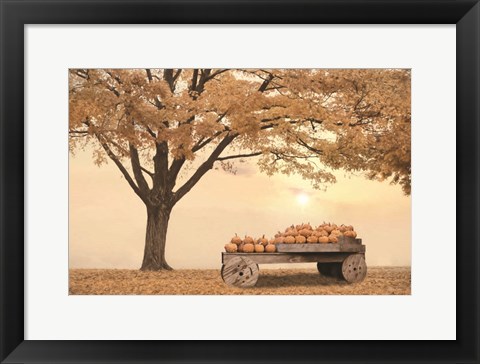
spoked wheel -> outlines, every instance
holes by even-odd
[[[364,280],[367,274],[367,268],[364,255],[362,254],[352,254],[347,257],[343,262],[341,268],[342,277],[349,283],[356,283],[360,282]]]
[[[253,287],[257,282],[259,275],[259,270],[258,265],[250,259],[245,257],[234,257],[222,266],[221,273],[222,278],[224,282],[228,285],[236,287]]]
[[[341,263],[322,263],[318,262],[317,264],[317,268],[321,275],[328,277],[333,277],[340,278],[341,276]]]

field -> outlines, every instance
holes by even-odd
[[[356,284],[348,284],[337,279],[321,276],[315,268],[309,269],[277,269],[261,270],[259,279],[255,287],[246,289],[228,287],[221,279],[219,270],[182,270],[155,272],[143,272],[136,270],[98,269],[71,269],[69,273],[69,294],[74,295],[409,295],[411,291],[411,276],[409,267],[369,267],[367,278],[363,282]]]

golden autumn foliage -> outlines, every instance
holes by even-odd
[[[141,70],[70,70],[70,144],[72,151],[87,140],[95,140],[98,152],[94,160],[101,165],[108,157],[99,141],[105,142],[120,160],[130,156],[129,143],[140,152],[143,162],[152,166],[156,142],[167,142],[170,162],[176,159],[193,160],[196,152],[210,144],[218,144],[227,135],[236,136],[229,144],[231,149],[240,150],[246,154],[261,154],[260,169],[266,172],[298,173],[313,180],[314,185],[335,181],[329,170],[339,168],[351,171],[366,171],[370,178],[385,179],[390,177],[408,192],[410,176],[410,72],[406,70],[217,70],[170,70]],[[219,155],[215,161],[225,161],[227,156]],[[78,138],[85,135],[92,138]]]

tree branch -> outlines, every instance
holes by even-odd
[[[208,81],[210,75],[211,69],[204,69],[200,71],[200,79],[196,88],[196,91],[200,94],[203,92],[205,83]]]
[[[87,80],[89,79],[88,70],[84,71],[86,70],[77,70],[73,72],[78,76]]]
[[[152,74],[150,69],[146,69],[147,77],[150,83],[151,81],[152,83],[153,79]]]
[[[222,161],[232,159],[240,158],[244,158],[258,156],[262,154],[262,152],[253,152],[255,153],[244,154],[232,155],[223,157],[219,157],[215,160],[219,161]]]
[[[229,70],[230,69],[222,69],[213,73],[208,77],[207,77],[206,81],[208,81],[212,79],[216,76]]]
[[[315,132],[314,124],[322,124],[324,120],[321,120],[313,118],[306,118],[308,119],[296,120],[291,120],[287,122],[290,124],[304,123],[309,122]],[[289,118],[288,114],[287,116],[279,116],[272,118],[267,119],[263,119],[259,122],[263,123],[270,122],[287,118]],[[269,129],[277,125],[275,124],[269,123],[271,124],[266,124],[261,126],[260,129],[261,130]]]
[[[80,134],[84,135],[89,134],[89,132],[84,130],[69,130],[69,134]]]
[[[131,187],[134,191],[142,200],[142,201],[146,202],[145,196],[142,193],[138,186],[137,186],[132,178],[126,169],[120,161],[118,157],[114,154],[108,145],[105,141],[102,141],[101,137],[99,134],[95,133],[95,135],[97,139],[100,143],[103,148],[112,161],[114,162],[125,178]]]
[[[192,152],[196,153],[195,152],[201,149],[223,133],[225,132],[229,132],[231,130],[226,126],[224,126],[225,130],[219,131],[218,131],[213,135],[210,137],[206,139],[203,138],[196,143],[192,148]],[[225,117],[228,111],[227,111],[222,114],[221,113],[215,122],[218,123]]]
[[[117,89],[113,86],[107,84],[106,87],[107,89],[111,91],[118,97],[120,96],[120,94]]]
[[[151,177],[153,181],[154,173],[148,170],[142,166],[141,165],[141,170]]]
[[[147,131],[155,140],[157,137],[155,133],[154,133],[148,125],[145,125]]]
[[[192,80],[190,88],[191,91],[196,91],[198,78],[198,69],[194,69],[193,71]]]
[[[182,71],[182,69],[177,69],[177,71],[173,77],[173,80],[175,83],[181,73]]]
[[[269,74],[269,77],[265,80],[264,81],[260,87],[258,91],[262,92],[263,93],[267,88],[270,83],[274,78],[275,76],[273,74]]]
[[[175,185],[178,175],[181,169],[186,161],[185,158],[178,158],[173,161],[169,169],[168,178],[168,185],[172,190]],[[194,153],[201,149],[223,133],[229,131],[227,127],[226,130],[216,132],[214,135],[209,138],[205,139],[203,138],[198,141],[192,148],[192,152]],[[226,111],[218,116],[216,123],[220,122],[226,115],[228,111]],[[194,117],[191,118],[187,122],[193,121]]]
[[[190,191],[193,187],[203,176],[206,173],[212,168],[214,163],[222,152],[235,138],[238,134],[228,134],[217,146],[205,162],[201,164],[194,174],[174,193],[173,204],[177,203],[184,195]]]
[[[196,145],[192,147],[192,152],[194,152],[194,153],[201,149],[223,133],[226,131],[218,131],[212,136],[206,139],[199,141]]]
[[[171,91],[173,94],[175,91],[175,82],[176,80],[174,75],[173,74],[173,69],[165,69],[164,72],[164,79],[167,83],[168,84]]]
[[[183,156],[182,158],[174,159],[169,169],[168,178],[168,185],[170,189],[173,189],[176,183],[177,178],[180,171],[186,160]]]
[[[161,110],[162,109],[165,107],[157,96],[155,96],[154,99],[154,103],[153,105],[157,107],[157,109]],[[153,82],[153,76],[150,69],[146,69],[147,77],[149,81],[149,83]],[[156,138],[155,134],[149,129],[149,133]],[[157,78],[159,77],[154,76]],[[149,103],[151,104],[150,100]]]
[[[140,163],[138,152],[138,151],[133,144],[129,143],[129,147],[131,163],[135,179],[142,193],[146,195],[149,191],[148,183],[146,181],[143,175],[142,171],[142,167]]]
[[[154,172],[155,176],[152,191],[154,196],[158,196],[159,193],[166,193],[168,189],[166,189],[168,182],[168,146],[166,142],[156,143],[156,153],[153,159],[154,163]],[[165,197],[164,195],[159,197]]]
[[[304,147],[308,150],[313,152],[318,155],[323,155],[323,151],[320,150],[310,146],[304,141],[299,137],[296,138],[298,144],[299,144]]]

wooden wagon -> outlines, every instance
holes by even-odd
[[[222,253],[222,261],[221,276],[225,283],[232,286],[241,287],[251,287],[256,284],[259,276],[259,264],[298,263],[307,263],[316,262],[318,270],[322,275],[341,278],[350,283],[362,282],[365,279],[367,272],[365,257],[366,248],[361,239],[350,238],[341,236],[338,243],[320,244],[276,244],[277,252],[273,253]]]

